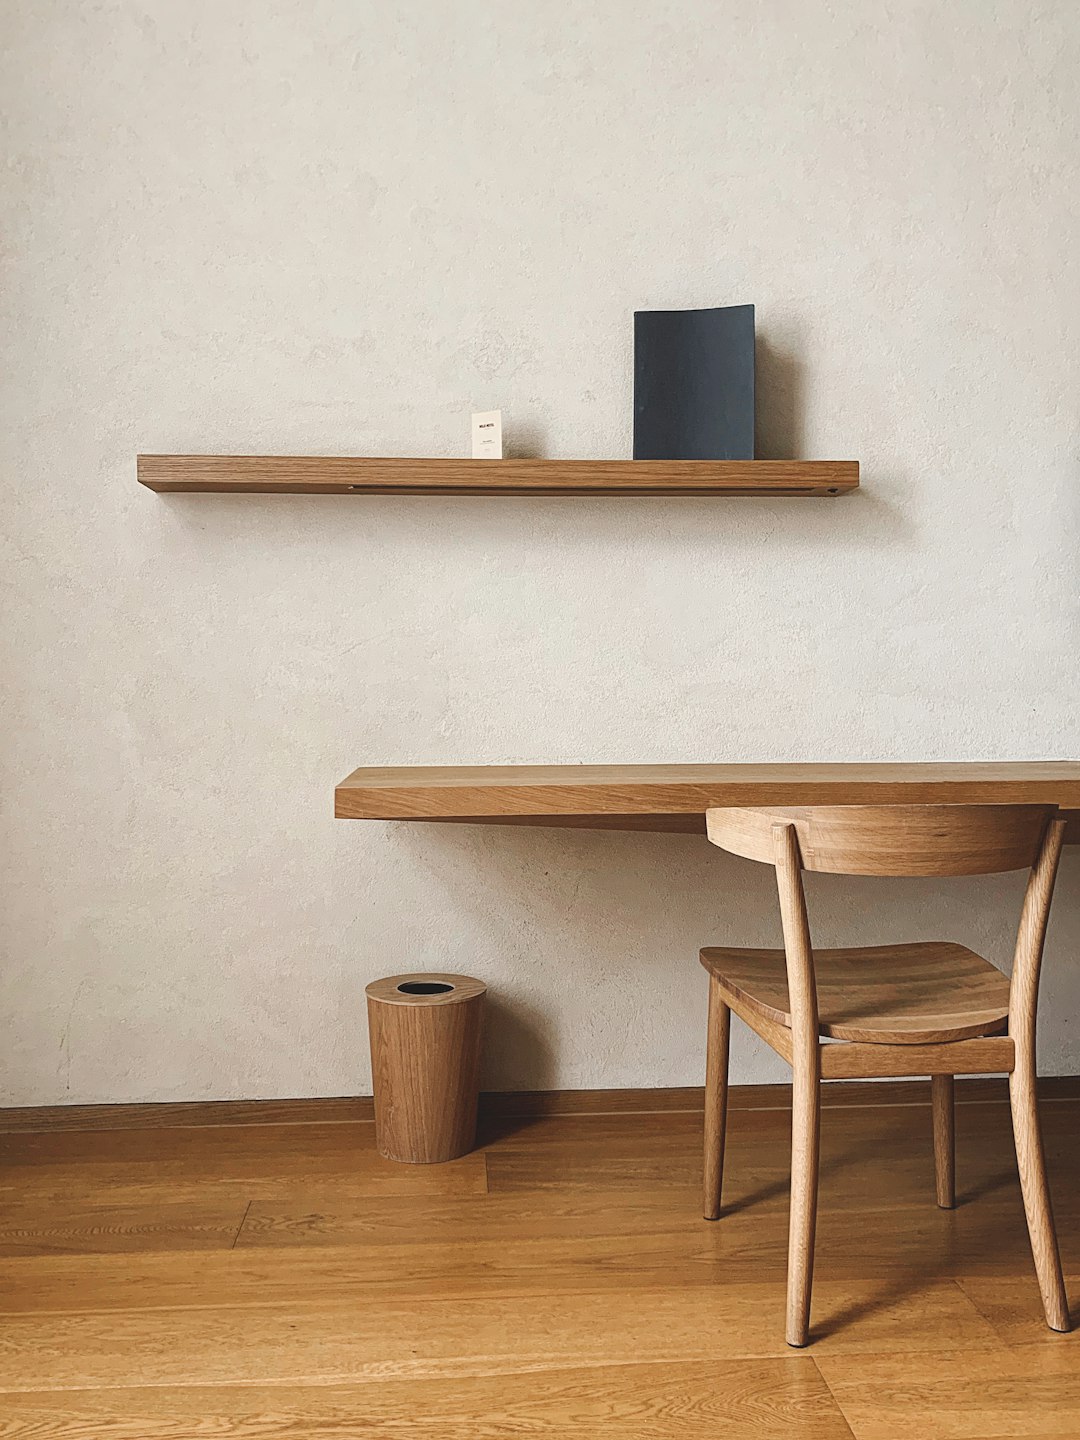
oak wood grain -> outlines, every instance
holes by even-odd
[[[772,1019],[763,1013],[759,1007],[746,1004],[741,997],[728,990],[717,977],[713,976],[722,994],[733,1011],[789,1065],[793,1062],[794,1045],[791,1028]],[[794,1084],[792,1084],[792,1104],[794,1095]]]
[[[956,1348],[931,1355],[882,1355],[858,1357],[821,1357],[818,1366],[858,1440],[922,1440],[945,1435],[951,1440],[1013,1440],[1036,1436],[1043,1440],[1063,1440],[1080,1434],[1080,1370],[1074,1346],[1042,1348],[1030,1347],[1008,1352],[993,1346],[983,1353]]]
[[[710,1012],[718,994],[792,1065],[792,1145],[786,1338],[796,1348],[808,1343],[818,1181],[820,1088],[823,1077],[931,1074],[936,1191],[939,1205],[950,1209],[953,1199],[953,1076],[973,1070],[1008,1072],[1017,1164],[1046,1323],[1053,1331],[1068,1332],[1070,1323],[1040,1131],[1035,1060],[1036,1005],[1043,945],[1066,824],[1051,806],[902,805],[711,808],[706,815],[708,839],[726,851],[774,866],[784,938],[783,952],[718,947],[700,952],[710,976]],[[941,944],[814,952],[802,878],[804,868],[839,874],[897,877],[996,873],[1030,866],[1010,981],[964,946]],[[706,1216],[718,1215],[713,1135],[706,1129],[705,1158]],[[710,1024],[707,1044],[717,1046],[716,1028]],[[719,1038],[726,1061],[727,1034]]]
[[[756,1440],[850,1440],[850,1432],[813,1362],[782,1360],[633,1363],[570,1367],[543,1374],[443,1375],[436,1386],[404,1380],[371,1380],[357,1384],[227,1385],[12,1394],[0,1397],[0,1435],[73,1440],[97,1440],[120,1436],[142,1440],[191,1440],[195,1436],[250,1440],[342,1440],[363,1436],[398,1436],[405,1440],[569,1440],[714,1440],[718,1434],[752,1436]]]
[[[291,1237],[290,1213],[298,1218],[296,1236],[334,1245],[335,1217],[349,1223],[359,1256],[381,1243],[437,1246],[452,1237],[455,1222],[463,1243],[514,1238],[512,1216],[519,1212],[518,1238],[528,1239],[544,1214],[563,1216],[553,1232],[572,1239],[618,1234],[623,1226],[659,1228],[643,1212],[666,1210],[668,1229],[713,1242],[727,1227],[701,1227],[694,1211],[674,1202],[669,1184],[649,1181],[654,1163],[682,1173],[689,1198],[694,1199],[702,1122],[700,1113],[654,1113],[546,1117],[488,1142],[487,1157],[493,1167],[513,1165],[519,1183],[532,1171],[544,1173],[544,1188],[515,1184],[513,1196],[378,1193],[345,1147],[332,1170],[321,1144],[313,1145],[309,1172],[283,1172],[274,1191],[254,1196],[240,1246],[258,1214],[283,1217],[282,1241]],[[866,1213],[903,1204],[924,1210],[932,1163],[926,1143],[930,1101],[925,1087],[880,1087],[884,1092],[921,1094],[920,1102],[836,1108],[823,1124],[822,1194],[825,1212],[858,1208]],[[784,1208],[788,1116],[783,1109],[732,1111],[728,1120],[734,1162],[732,1199],[748,1218]],[[958,1107],[960,1142],[968,1154],[964,1177],[969,1188],[1005,1187],[1020,1225],[1021,1255],[1025,1241],[1014,1165],[1010,1170],[1008,1096]],[[88,1212],[110,1200],[114,1179],[101,1182],[85,1164],[84,1136],[51,1137],[53,1161],[60,1162],[59,1145],[71,1145],[69,1209],[80,1196]],[[1077,1105],[1074,1100],[1048,1103],[1045,1118],[1050,1162],[1065,1179],[1074,1173],[1072,1138]],[[60,1256],[37,1271],[57,1278],[59,1304],[81,1270]],[[206,1192],[210,1200],[221,1190],[215,1153],[208,1155]],[[250,1297],[273,1297],[268,1276],[252,1272]],[[133,1262],[120,1267],[105,1260],[96,1268],[102,1274],[136,1274]],[[777,1194],[746,1203],[760,1183],[772,1190],[779,1179]],[[625,1187],[610,1183],[606,1167],[625,1169]],[[216,1261],[204,1256],[195,1278],[211,1273]],[[45,1290],[30,1284],[28,1299],[44,1304]],[[162,1214],[168,1216],[168,1183],[162,1189]],[[963,1212],[978,1224],[979,1207],[968,1206]],[[156,1238],[148,1233],[143,1248],[157,1250]],[[267,1160],[275,1166],[279,1156],[271,1145]],[[167,1160],[167,1150],[154,1153],[157,1164]],[[1070,1199],[1070,1183],[1063,1183],[1063,1202]],[[239,1287],[244,1274],[239,1267],[233,1273]],[[166,1256],[161,1274],[171,1273]],[[213,1297],[213,1284],[200,1297]]]
[[[712,978],[709,990],[707,1038],[707,1066],[704,1096],[703,1217],[710,1220],[720,1218],[729,1086],[728,1080],[731,1012],[718,983]]]
[[[213,492],[310,494],[635,495],[833,496],[859,488],[858,461],[662,461],[507,459],[499,460],[337,457],[169,455],[139,455],[136,473],[140,484],[159,492]]]
[[[655,818],[663,830],[671,827],[674,817],[690,815],[703,830],[705,811],[720,806],[900,804],[1048,804],[1080,812],[1080,761],[1025,761],[1011,762],[792,764],[508,766],[359,768],[337,785],[334,811],[339,818],[468,821],[474,823],[511,819],[545,825],[627,822],[627,828],[641,828],[639,821]]]
[[[52,1131],[227,1127],[261,1125],[314,1124],[371,1122],[374,1118],[373,1097],[326,1097],[265,1100],[155,1102],[24,1107],[0,1107],[0,1134],[22,1131]]]
[[[466,1208],[452,1202],[409,1200],[392,1207],[303,1190],[251,1205],[236,1250],[277,1251],[290,1257],[264,1271],[265,1301],[310,1282],[321,1285],[329,1266],[307,1271],[292,1259],[299,1252],[325,1252],[334,1265],[329,1294],[349,1290],[336,1276],[342,1267],[356,1288],[350,1261],[360,1245],[367,1251],[362,1284],[396,1294],[432,1295],[443,1284],[461,1293],[527,1294],[538,1283],[550,1289],[617,1289],[631,1281],[635,1286],[772,1284],[778,1297],[786,1275],[787,1176],[741,1143],[735,1147],[741,1174],[725,1194],[724,1222],[703,1233],[696,1213],[694,1175],[688,1162],[686,1186],[603,1186],[604,1176],[596,1175],[594,1187],[551,1184],[546,1190],[499,1190]],[[992,1167],[975,1166],[964,1180],[954,1224],[926,1202],[934,1178],[925,1153],[926,1115],[919,1130],[902,1134],[904,1153],[884,1168],[895,1189],[892,1205],[882,1177],[848,1203],[839,1192],[856,1178],[844,1148],[831,1143],[824,1125],[816,1255],[823,1278],[846,1282],[885,1279],[903,1289],[926,1275],[944,1278],[1006,1277],[1023,1285],[1029,1300],[1021,1309],[1029,1341],[1042,1330],[1038,1294],[1033,1284],[1022,1201],[1014,1175]],[[1071,1271],[1080,1266],[1079,1207],[1071,1197],[1059,1209],[1064,1261]],[[254,1273],[236,1271],[252,1304],[260,1300]],[[546,1158],[563,1169],[565,1158],[556,1152]],[[201,1294],[214,1295],[206,1275]]]
[[[5,1136],[0,1174],[0,1202],[69,1201],[74,1186],[104,1196],[117,1206],[140,1206],[161,1199],[190,1204],[211,1197],[227,1202],[269,1194],[285,1182],[303,1180],[348,1185],[354,1193],[394,1195],[437,1194],[476,1195],[486,1192],[485,1156],[476,1152],[439,1167],[401,1166],[377,1154],[373,1124],[361,1122],[305,1125],[86,1131],[22,1131]]]
[[[94,1194],[76,1193],[66,1199],[21,1198],[8,1192],[0,1196],[0,1256],[39,1256],[61,1254],[135,1253],[148,1250],[175,1251],[228,1249],[238,1236],[250,1203],[241,1193],[216,1199],[212,1194],[179,1201],[162,1196],[132,1204],[115,1201],[106,1193]]]
[[[935,877],[994,874],[1033,866],[1054,807],[1034,805],[964,805],[955,803],[866,805],[845,802],[839,805],[790,806],[761,808],[725,807],[708,810],[705,820],[710,841],[729,852],[764,863],[774,863],[773,831],[779,825],[791,827],[796,832],[799,863],[804,871],[892,877],[930,876]]]
[[[794,825],[780,822],[771,826],[770,841],[776,872],[786,959],[791,1061],[793,1071],[791,1173],[785,1337],[789,1345],[800,1348],[808,1343],[816,1224],[820,1138],[820,1023],[813,951],[801,872],[799,844]]]
[[[674,1212],[687,1205],[693,1212],[700,1197],[702,1117],[689,1115],[561,1118],[540,1122],[515,1135],[502,1137],[486,1150],[489,1191],[494,1194],[582,1197],[601,1189],[635,1195],[667,1192]],[[833,1209],[925,1208],[933,1173],[929,1143],[929,1096],[918,1106],[849,1108],[833,1111],[822,1125],[821,1185]],[[737,1209],[756,1214],[760,1208],[780,1207],[786,1215],[789,1178],[790,1109],[743,1111],[729,1107],[727,1123],[724,1220],[709,1231],[722,1232]],[[998,1185],[1009,1175],[1010,1145],[1007,1103],[994,1106],[999,1122],[987,1132],[985,1164],[969,1166],[969,1182],[974,1188],[992,1176]],[[971,1106],[971,1113],[981,1115],[983,1107]]]
[[[19,1132],[175,1128],[209,1128],[258,1125],[359,1123],[375,1119],[371,1096],[351,1098],[318,1097],[278,1100],[157,1102],[29,1107],[0,1107],[0,1134]],[[481,1115],[493,1117],[699,1110],[703,1107],[703,1087],[679,1087],[480,1092]],[[892,1086],[845,1081],[825,1086],[822,1105],[924,1103],[930,1092],[917,1081],[905,1080]],[[790,1087],[782,1084],[730,1086],[729,1105],[737,1109],[790,1106]],[[1003,1084],[988,1078],[962,1081],[956,1095],[959,1102],[1005,1098]],[[1080,1076],[1040,1077],[1039,1088],[1041,1100],[1071,1098],[1080,1095]]]
[[[146,1223],[130,1225],[123,1253],[18,1253],[0,1259],[0,1435],[156,1440],[204,1433],[258,1439],[362,1433],[469,1436],[598,1434],[631,1440],[647,1435],[843,1436],[842,1420],[810,1360],[783,1345],[789,1126],[784,1087],[749,1092],[757,1108],[729,1105],[724,1221],[710,1226],[698,1218],[702,1113],[678,1107],[592,1113],[499,1115],[483,1153],[442,1168],[391,1167],[408,1178],[483,1164],[492,1190],[385,1190],[371,1124],[186,1126],[9,1134],[0,1147],[0,1211],[41,1225],[94,1226],[125,1191],[144,1196]],[[1000,1081],[957,1085],[958,1208],[935,1208],[927,1084],[822,1086],[847,1099],[824,1110],[820,1141],[813,1356],[836,1388],[856,1435],[1067,1436],[1076,1414],[1075,1340],[1046,1331],[1031,1266],[1020,1186],[1009,1150],[1011,1112]],[[1043,1108],[1043,1132],[1068,1275],[1080,1280],[1080,1102],[1070,1081]],[[251,1204],[238,1241],[178,1254],[166,1232],[188,1202]]]
[[[783,1213],[773,1210],[764,1231],[746,1211],[726,1218],[716,1240],[696,1222],[599,1234],[565,1233],[560,1237],[527,1235],[523,1219],[514,1235],[469,1242],[406,1240],[372,1245],[362,1260],[349,1245],[292,1246],[283,1234],[276,1245],[238,1247],[232,1259],[200,1253],[196,1264],[173,1253],[148,1251],[136,1261],[120,1264],[121,1256],[81,1257],[82,1263],[19,1262],[6,1312],[10,1314],[69,1314],[72,1293],[84,1293],[97,1311],[121,1314],[140,1306],[142,1294],[151,1292],[174,1313],[191,1313],[228,1302],[238,1307],[260,1309],[309,1303],[331,1308],[354,1301],[358,1308],[478,1300],[518,1301],[524,1313],[531,1297],[682,1291],[753,1289],[779,1312],[784,1280]],[[861,1290],[887,1276],[895,1289],[914,1294],[924,1291],[909,1243],[898,1256],[869,1262],[865,1246],[858,1249],[858,1266],[844,1259],[842,1229],[822,1226],[824,1251],[838,1258],[838,1269],[823,1282]],[[939,1243],[929,1251],[943,1260],[949,1252]],[[40,1286],[41,1298],[36,1304],[31,1286]]]
[[[571,1288],[547,1292],[540,1282],[527,1294],[415,1298],[358,1290],[349,1298],[333,1303],[299,1299],[291,1303],[176,1307],[98,1310],[88,1289],[84,1310],[6,1316],[0,1360],[0,1392],[120,1386],[136,1375],[146,1385],[352,1383],[397,1377],[417,1380],[530,1371],[542,1374],[630,1355],[639,1363],[765,1358],[788,1354],[780,1332],[782,1300],[773,1284]],[[945,1328],[960,1346],[993,1345],[995,1337],[988,1323],[954,1282],[931,1280],[909,1285],[885,1307],[880,1302],[880,1288],[874,1280],[848,1283],[822,1281],[817,1297],[821,1351],[872,1353],[886,1346],[896,1352],[935,1349]],[[860,1324],[843,1323],[857,1313]]]
[[[1029,876],[1015,949],[1011,982],[1009,1030],[1015,1046],[1015,1063],[1010,1078],[1010,1096],[1017,1161],[1033,1255],[1047,1325],[1057,1332],[1067,1332],[1071,1327],[1046,1170],[1037,1097],[1036,1042],[1037,1001],[1045,935],[1063,841],[1064,825],[1059,819],[1050,825],[1040,855]]]
[[[832,1038],[881,1044],[930,1045],[1004,1031],[1009,1013],[1009,978],[986,960],[960,944],[928,942],[909,945],[813,950],[820,1035]],[[784,951],[714,947],[701,951],[701,963],[731,995],[779,1025],[792,1026]]]
[[[1040,1291],[1031,1283],[1030,1264],[1012,1271],[1003,1267],[973,1262],[963,1266],[957,1282],[991,1325],[999,1339],[1010,1348],[1017,1347],[1029,1355],[1038,1350],[1065,1354],[1075,1371],[1080,1374],[1080,1360],[1077,1356],[1078,1344],[1075,1334],[1064,1342],[1057,1332],[1045,1326]],[[1075,1295],[1080,1293],[1080,1260],[1075,1239],[1080,1227],[1074,1195],[1070,1193],[1067,1215],[1069,1224],[1063,1239],[1070,1261],[1066,1269],[1069,1290]]]
[[[935,1164],[935,1191],[938,1207],[951,1210],[955,1204],[955,1077],[950,1074],[939,1074],[931,1077],[932,1128]]]
[[[380,1154],[399,1163],[422,1164],[444,1163],[466,1154],[473,1147],[476,1132],[479,1076],[486,986],[471,977],[441,972],[419,972],[380,979],[366,986],[377,1143]]]
[[[939,1044],[913,1045],[885,1045],[842,1042],[821,1046],[821,1071],[823,1079],[886,1078],[944,1073],[959,1075],[1010,1074],[1014,1066],[1014,1045],[1011,1037],[1005,1035],[975,1038]]]

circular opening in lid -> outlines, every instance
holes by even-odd
[[[450,993],[455,987],[449,983],[437,982],[410,981],[398,985],[397,989],[400,993],[412,995],[429,995]]]

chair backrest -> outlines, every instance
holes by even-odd
[[[852,875],[902,876],[954,876],[997,873],[1034,866],[1055,807],[1046,805],[890,805],[886,806],[824,806],[710,809],[706,815],[708,838],[719,847],[741,856],[773,865],[778,861],[773,831],[777,826],[794,827],[802,869]]]

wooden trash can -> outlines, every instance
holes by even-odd
[[[378,1151],[386,1158],[407,1163],[435,1163],[451,1160],[472,1150],[475,1140],[485,985],[472,978],[456,974],[424,973],[393,976],[366,986]]]

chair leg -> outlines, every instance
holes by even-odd
[[[704,1158],[703,1216],[710,1221],[720,1217],[726,1129],[730,1024],[730,1009],[723,999],[718,981],[710,975],[706,1068]]]
[[[940,1074],[931,1076],[931,1093],[937,1206],[951,1210],[955,1205],[955,1154],[954,1079],[952,1075]]]
[[[1018,1167],[1029,1234],[1047,1325],[1054,1331],[1068,1332],[1071,1328],[1046,1173],[1038,1111],[1034,1054],[1022,1054],[1018,1046],[1015,1071],[1010,1075],[1010,1099]]]
[[[802,1054],[797,1049],[793,1057],[792,1151],[787,1300],[786,1340],[789,1346],[804,1347],[808,1340],[814,1254],[818,1177],[820,1100],[819,1047],[816,1042]]]

